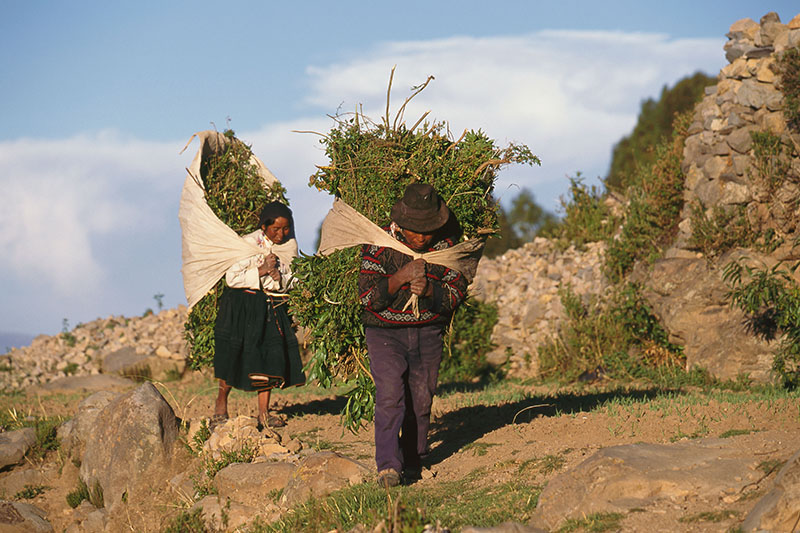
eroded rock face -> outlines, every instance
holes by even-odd
[[[290,507],[304,502],[311,497],[323,497],[336,490],[365,481],[373,472],[363,464],[334,452],[319,452],[308,456],[300,462],[286,486],[281,499],[281,504]]]
[[[742,525],[743,531],[795,531],[800,520],[800,450],[784,466],[776,477],[773,488],[762,498],[748,515]]]
[[[755,468],[760,460],[737,449],[727,439],[709,439],[701,441],[672,444],[640,444],[616,446],[600,450],[574,468],[551,480],[542,492],[531,525],[551,530],[558,528],[565,519],[582,517],[593,513],[626,512],[634,508],[643,508],[657,500],[682,501],[687,499],[717,501],[722,494],[737,493],[760,478],[762,474]]]
[[[169,464],[173,445],[178,435],[178,421],[171,407],[151,383],[145,383],[129,393],[121,395],[106,405],[97,416],[86,441],[80,473],[81,478],[92,492],[98,485],[102,491],[105,508],[112,510],[137,486],[139,480],[143,479]]]
[[[46,520],[44,511],[32,505],[25,503],[0,500],[0,530],[4,533],[53,533],[53,528],[50,523]]]
[[[712,375],[721,379],[735,379],[740,376],[747,376],[754,381],[764,383],[773,380],[771,366],[777,341],[754,335],[743,312],[731,306],[726,295],[729,287],[724,283],[721,270],[709,266],[705,259],[693,257],[673,257],[656,261],[646,280],[646,289],[643,294],[661,323],[669,333],[671,342],[683,346],[687,369],[697,366],[707,369]],[[732,259],[735,255],[729,254],[727,258]]]

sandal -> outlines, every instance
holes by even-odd
[[[208,427],[209,431],[213,433],[216,427],[224,423],[228,420],[228,415],[224,414],[215,414],[208,420]]]
[[[272,428],[283,427],[287,424],[282,418],[277,416],[268,414],[265,418],[262,414],[258,417],[258,421],[262,428]]]

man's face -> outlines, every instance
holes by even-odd
[[[433,233],[419,233],[405,228],[401,228],[401,231],[410,248],[416,251],[423,251],[428,249],[434,235]]]

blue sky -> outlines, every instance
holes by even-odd
[[[531,190],[541,204],[554,212],[571,176],[579,172],[592,179],[606,174],[613,144],[633,128],[641,101],[699,70],[715,76],[726,63],[723,48],[729,26],[737,20],[776,11],[785,23],[800,12],[796,2],[727,1],[723,2],[539,1],[274,2],[270,1],[6,2],[0,25],[0,185],[4,201],[0,216],[0,274],[6,281],[0,306],[0,332],[57,334],[66,318],[70,325],[112,315],[137,315],[158,305],[153,295],[162,294],[165,308],[185,303],[180,271],[180,229],[177,218],[180,188],[198,143],[179,153],[195,131],[232,127],[287,187],[302,251],[311,253],[317,229],[332,199],[307,187],[308,178],[325,160],[316,136],[295,130],[327,131],[333,125],[328,115],[362,106],[368,117],[382,116],[390,70],[396,65],[392,109],[430,74],[436,78],[405,113],[410,122],[429,109],[433,119],[447,121],[456,138],[464,128],[483,129],[502,146],[511,141],[525,143],[543,160],[540,168],[508,168],[500,174],[496,191],[506,202],[523,186]]]

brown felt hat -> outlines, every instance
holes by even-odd
[[[401,227],[419,233],[430,233],[440,228],[447,222],[450,212],[446,204],[431,185],[423,183],[411,183],[405,190],[403,198],[392,207],[391,214],[391,219]]]

